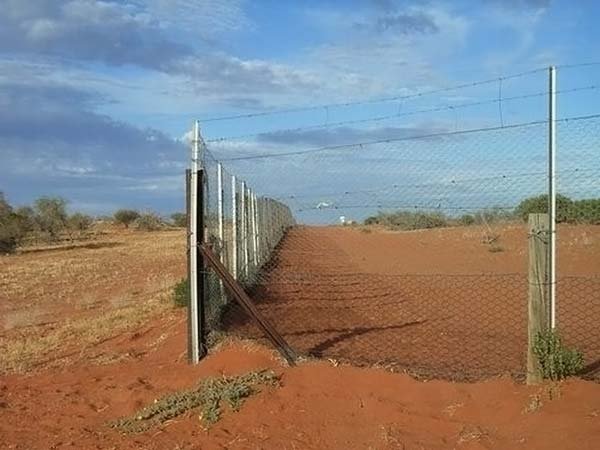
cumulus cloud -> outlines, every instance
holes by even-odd
[[[13,81],[0,80],[0,150],[1,156],[0,177],[7,185],[1,186],[15,202],[25,202],[36,196],[44,194],[57,194],[82,202],[93,202],[99,198],[118,198],[133,187],[161,186],[162,198],[167,192],[177,209],[182,186],[175,185],[177,193],[173,192],[173,179],[179,177],[185,167],[186,147],[156,129],[142,129],[95,112],[97,101],[103,101],[94,92],[82,90],[71,85],[45,81],[36,77]]]
[[[120,65],[131,64],[152,69],[160,69],[170,62],[192,53],[191,49],[187,46],[169,39],[156,21],[150,16],[127,2],[80,0],[48,0],[32,2],[25,2],[18,0],[0,0],[0,51],[9,54],[29,54],[62,58],[80,61],[96,61],[111,65]]]

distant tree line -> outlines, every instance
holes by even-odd
[[[10,205],[0,190],[0,254],[12,253],[27,240],[38,242],[53,243],[66,239],[73,240],[85,237],[96,220],[92,216],[77,212],[71,214],[67,213],[67,201],[59,197],[41,197],[35,200],[31,206],[24,206],[16,208]],[[141,213],[136,210],[128,209],[119,209],[110,219],[113,223],[128,228],[132,225],[136,230],[149,231],[159,230],[167,226],[185,227],[187,222],[185,213],[174,213],[168,222],[157,214],[150,212]]]

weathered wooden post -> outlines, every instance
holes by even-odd
[[[528,339],[527,362],[527,384],[535,384],[542,381],[542,374],[539,362],[534,352],[535,341],[538,334],[549,329],[551,320],[549,289],[549,247],[550,243],[548,214],[530,214],[528,222],[528,242],[529,254],[528,277],[529,285],[528,308]]]

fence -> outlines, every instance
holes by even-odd
[[[356,118],[356,109],[362,110],[368,101],[327,106],[327,124],[310,123],[317,107],[284,111],[294,128],[202,141],[205,179],[206,237],[233,275],[242,282],[262,312],[298,352],[308,355],[407,371],[418,376],[470,380],[507,373],[519,378],[525,375],[528,343],[528,214],[549,212],[556,230],[556,276],[550,264],[545,270],[549,297],[556,290],[555,322],[566,344],[584,352],[586,376],[597,378],[600,364],[600,273],[600,116],[593,112],[598,99],[598,85],[587,82],[597,72],[566,76],[574,66],[559,68],[559,89],[548,89],[547,69],[406,96],[379,100],[368,118]],[[218,279],[207,270],[207,327],[255,338],[262,338],[242,311],[229,301]],[[450,93],[456,94],[449,106],[426,103],[427,95],[447,101]],[[232,119],[255,120],[264,125],[266,112]],[[554,95],[562,116],[546,113]],[[429,120],[396,125],[397,121],[424,116]],[[338,108],[341,120],[332,121],[331,111]]]

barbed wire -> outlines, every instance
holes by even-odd
[[[271,153],[243,156],[225,158],[221,158],[220,161],[237,161],[283,157],[288,156],[309,154],[355,147],[362,147],[370,145],[433,138],[463,135],[477,133],[519,128],[547,123],[549,121],[540,119],[532,121],[501,126],[481,127],[463,130],[432,133],[410,136],[383,139],[351,143],[325,146],[309,149],[275,153]],[[592,119],[600,117],[600,114],[590,114],[592,115],[578,116],[556,119],[555,123]]]
[[[407,100],[415,98],[449,92],[456,90],[465,89],[498,82],[500,80],[508,80],[546,71],[548,67],[544,67],[509,75],[473,82],[419,92],[411,94],[398,95],[376,99],[362,100],[316,105],[312,106],[298,107],[253,113],[203,118],[201,122],[206,123],[220,121],[243,119],[280,114],[284,114],[307,111],[311,111],[329,108],[334,108],[372,104],[399,101]]]
[[[229,141],[243,139],[260,136],[265,136],[282,133],[293,133],[311,130],[329,128],[327,129],[335,128],[347,125],[353,125],[367,123],[373,123],[421,114],[448,111],[453,111],[472,107],[498,103],[500,110],[499,110],[501,126],[504,126],[503,114],[501,106],[503,102],[507,102],[548,96],[548,92],[546,91],[501,98],[501,89],[498,98],[490,99],[453,105],[448,104],[441,106],[411,111],[397,113],[363,119],[357,119],[334,122],[327,122],[322,124],[311,125],[300,127],[280,129],[256,133],[252,133],[227,137],[214,138],[206,140],[207,143],[212,143]],[[557,91],[556,95],[600,89],[600,85],[591,85],[589,86],[582,86],[564,90]]]

